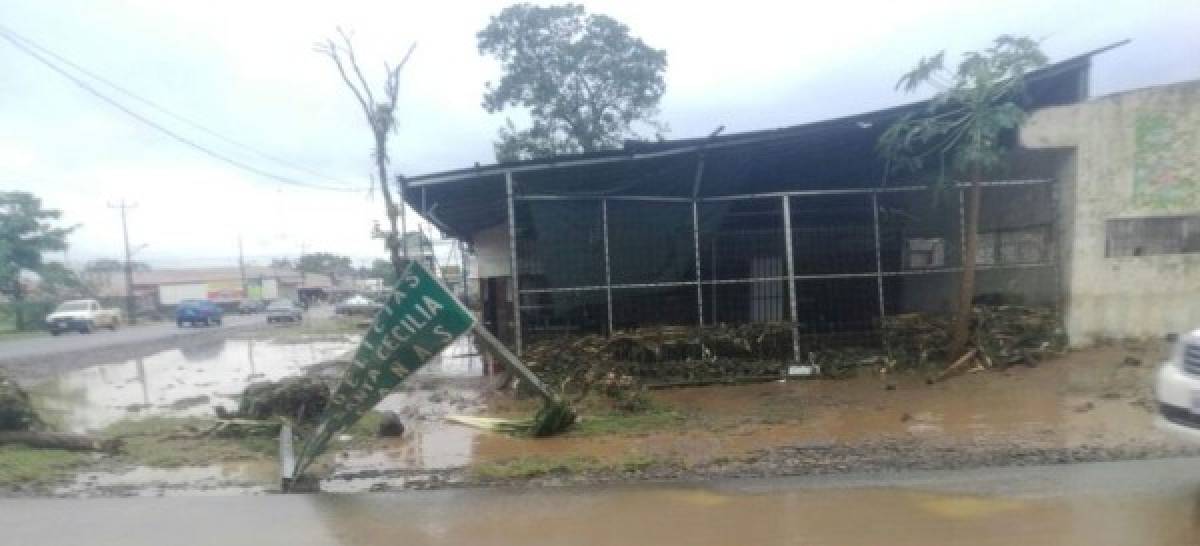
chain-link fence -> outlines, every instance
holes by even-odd
[[[822,346],[849,344],[864,346],[881,344],[884,317],[915,312],[950,312],[963,266],[964,186],[938,191],[917,187],[801,191],[699,198],[606,196],[511,195],[515,249],[519,280],[519,345],[546,338],[670,325],[712,327],[721,325],[784,324],[792,330],[792,358]],[[977,298],[995,303],[1053,303],[1058,296],[1055,185],[1047,180],[985,182],[979,226]]]

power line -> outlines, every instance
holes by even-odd
[[[360,190],[351,188],[326,186],[305,182],[265,171],[224,155],[189,139],[153,121],[109,97],[86,82],[58,66],[18,40],[8,31],[0,31],[0,36],[25,53],[29,55],[91,94],[137,120],[163,133],[177,141],[216,159],[257,175],[286,184],[313,189],[349,192],[356,192]]]
[[[5,33],[19,40],[28,46],[87,76],[102,83],[131,98],[174,119],[230,144],[243,148],[252,153],[261,157],[291,168],[334,182],[345,183],[327,175],[310,169],[306,167],[275,156],[252,146],[233,139],[221,134],[190,119],[178,114],[155,102],[141,96],[81,66],[28,38],[0,24],[0,32]]]

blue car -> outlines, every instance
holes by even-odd
[[[184,300],[179,303],[176,312],[176,322],[178,327],[182,327],[186,323],[192,326],[201,325],[220,325],[222,320],[223,312],[221,308],[215,304],[207,300]]]

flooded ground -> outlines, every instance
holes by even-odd
[[[759,544],[915,545],[1143,546],[1186,546],[1200,541],[1200,459],[1165,460],[1006,469],[758,480],[724,480],[698,484],[602,486],[582,488],[526,489],[497,488],[363,495],[276,495],[223,498],[56,500],[0,500],[0,526],[13,544],[181,545],[254,543],[261,546],[427,544],[515,545],[571,544],[586,545],[672,544],[702,545]]]
[[[99,430],[117,421],[145,416],[212,416],[214,405],[223,405],[231,410],[237,408],[237,398],[245,387],[252,382],[274,380],[303,373],[306,367],[340,356],[355,346],[349,340],[282,344],[263,341],[218,339],[204,344],[168,350],[145,357],[89,367],[58,374],[28,388],[39,414],[58,430],[80,432]]]
[[[1156,456],[1181,452],[1184,447],[1153,429],[1149,381],[1159,355],[1154,345],[1112,345],[1074,352],[1038,367],[971,373],[930,386],[918,375],[881,378],[867,371],[849,380],[806,380],[651,391],[652,413],[628,420],[635,426],[596,433],[584,428],[560,437],[540,439],[512,437],[446,422],[447,415],[531,414],[536,404],[513,402],[509,394],[498,392],[471,340],[464,337],[379,404],[376,410],[399,413],[406,429],[402,438],[335,439],[330,448],[333,466],[321,488],[333,492],[427,488],[475,482],[478,468],[518,464],[517,474],[548,473],[555,484],[565,461],[583,473],[614,469],[631,479],[685,479],[707,476],[823,473],[880,467],[879,460],[892,460],[881,468],[935,468],[974,464],[986,466]],[[337,376],[339,368],[324,366],[354,347],[354,335],[325,336],[281,342],[232,339],[61,373],[29,386],[42,415],[62,430],[95,431],[122,420],[161,416],[213,416],[213,406],[236,407],[236,397],[248,383],[307,373]],[[263,492],[279,485],[272,454],[259,459],[170,469],[144,467],[87,471],[55,490],[59,496],[85,496],[97,494],[172,495]],[[601,409],[588,408],[582,420],[608,419]],[[519,468],[529,460],[552,470]]]

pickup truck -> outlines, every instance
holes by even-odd
[[[51,334],[56,336],[63,332],[72,330],[82,333],[90,333],[98,327],[105,327],[115,330],[119,327],[121,320],[121,312],[117,309],[104,309],[97,300],[85,299],[83,300],[72,300],[61,303],[54,311],[46,317],[45,321]]]

